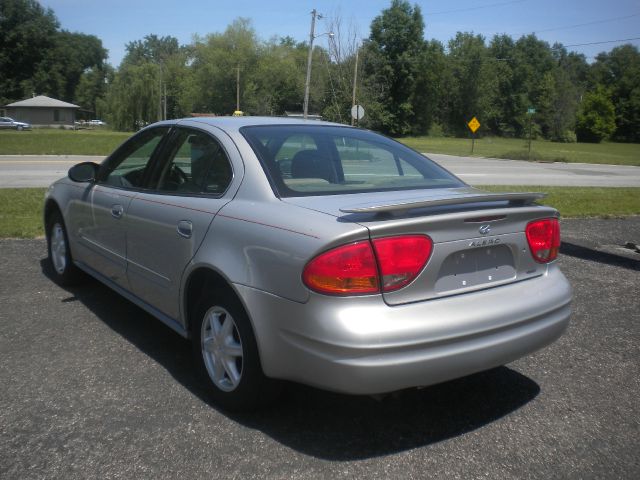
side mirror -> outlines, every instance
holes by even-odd
[[[71,180],[75,182],[94,182],[96,178],[99,167],[99,165],[95,163],[91,162],[82,162],[70,168],[68,172],[68,175]]]

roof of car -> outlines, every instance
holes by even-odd
[[[239,117],[226,116],[222,117],[204,117],[186,118],[176,121],[178,122],[189,121],[201,123],[219,127],[226,130],[237,130],[246,126],[271,125],[307,125],[312,126],[316,125],[335,126],[347,127],[347,125],[323,121],[297,118],[298,117],[273,117],[245,116]]]

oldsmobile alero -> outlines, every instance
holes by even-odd
[[[61,285],[72,284],[85,271],[192,341],[197,365],[215,401],[229,409],[250,408],[274,398],[283,379],[344,393],[373,394],[433,384],[505,364],[551,343],[563,333],[570,318],[571,288],[556,264],[560,243],[558,211],[537,203],[542,193],[487,193],[471,187],[424,156],[395,141],[372,132],[331,123],[280,118],[193,118],[161,122],[140,130],[100,164],[82,163],[71,168],[67,177],[51,185],[45,198],[44,217],[52,273]]]

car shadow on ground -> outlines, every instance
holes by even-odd
[[[595,249],[572,243],[563,241],[560,248],[560,253],[566,255],[582,259],[631,270],[640,271],[640,254],[638,260],[624,256],[597,250]]]
[[[524,406],[538,395],[540,388],[533,380],[507,367],[501,367],[460,379],[422,389],[405,390],[376,399],[368,396],[351,396],[327,392],[296,384],[286,383],[282,396],[275,405],[257,412],[238,414],[221,411],[213,404],[194,371],[190,343],[157,320],[99,282],[88,277],[82,286],[65,289],[70,295],[63,302],[79,301],[106,325],[162,366],[182,385],[201,400],[243,426],[260,431],[282,444],[301,453],[328,460],[347,461],[387,455],[424,446],[471,432],[499,419]],[[41,263],[43,273],[48,277],[53,278],[47,262],[44,258]]]

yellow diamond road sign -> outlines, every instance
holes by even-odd
[[[481,125],[479,121],[478,121],[476,117],[474,117],[468,122],[468,126],[472,132],[473,133],[474,133],[478,130]]]

